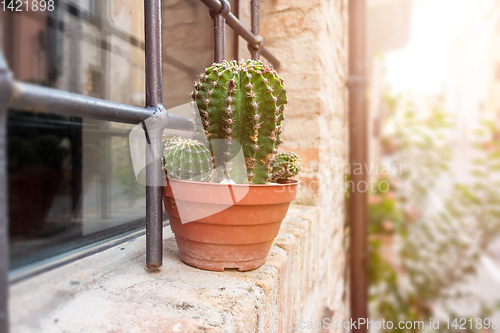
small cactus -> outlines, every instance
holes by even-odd
[[[167,176],[171,178],[195,181],[201,181],[205,182],[210,181],[213,173],[213,163],[210,151],[204,144],[199,141],[178,137],[172,140],[167,140],[164,150],[163,163]]]
[[[172,134],[168,134],[164,133],[162,136],[162,146],[165,148],[170,142],[178,140],[183,138],[177,135]]]
[[[298,155],[292,152],[287,153],[281,153],[274,156],[271,162],[271,167],[272,171],[270,179],[271,181],[275,182],[281,179],[287,179],[292,177],[296,175],[301,171],[302,167],[301,160]]]
[[[212,65],[200,76],[200,80],[195,83],[195,89],[192,96],[197,105],[208,140],[217,139],[222,139],[226,146],[221,153],[214,154],[217,164],[221,163],[225,171],[230,174],[230,161],[239,150],[240,146],[243,150],[249,183],[264,184],[269,180],[270,161],[281,142],[282,122],[284,118],[284,110],[287,103],[287,96],[282,80],[275,70],[259,61],[249,60],[247,61],[225,61]],[[213,153],[215,148],[211,147]]]

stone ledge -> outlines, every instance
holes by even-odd
[[[258,269],[247,272],[228,270],[221,272],[204,271],[185,265],[180,261],[176,244],[169,227],[164,229],[164,266],[155,272],[148,272],[144,269],[145,255],[145,238],[141,237],[14,285],[11,287],[10,304],[11,332],[225,332],[277,332],[288,331],[291,320],[303,314],[306,299],[312,299],[315,309],[307,308],[306,313],[325,313],[325,299],[317,299],[316,294],[334,292],[339,281],[331,281],[332,286],[325,288],[326,279],[312,255],[324,244],[317,244],[315,234],[321,229],[312,226],[318,219],[318,208],[292,205],[272,248],[265,265]],[[332,238],[330,248],[337,248]],[[303,320],[323,319],[318,317]]]

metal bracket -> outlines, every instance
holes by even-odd
[[[248,49],[250,52],[252,56],[252,59],[258,60],[260,56],[261,51],[263,48],[263,38],[259,35],[257,35],[255,36],[258,42],[255,44],[248,43]]]
[[[209,9],[209,12],[212,18],[213,18],[217,15],[221,14],[224,19],[229,15],[230,11],[230,3],[226,0],[219,0],[221,4],[221,8],[218,10],[213,9]]]

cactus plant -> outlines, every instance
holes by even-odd
[[[287,179],[292,177],[296,175],[300,172],[302,167],[301,160],[298,155],[292,152],[282,153],[275,155],[271,161],[271,175],[270,179],[273,181],[277,181],[281,179]]]
[[[186,139],[177,136],[175,139],[167,141],[164,150],[163,164],[168,177],[178,179],[197,181],[210,181],[213,173],[213,163],[210,151],[204,144],[196,140]]]
[[[207,139],[212,143],[215,138],[225,143],[223,149],[211,147],[216,162],[221,164],[225,168],[231,169],[229,161],[242,148],[245,159],[248,181],[255,184],[264,184],[270,179],[270,159],[277,153],[277,149],[281,142],[282,122],[284,118],[284,110],[287,103],[287,95],[283,85],[283,81],[273,69],[259,61],[250,60],[246,61],[226,61],[212,65],[200,76],[200,80],[195,83],[195,89],[192,96],[198,107]]]

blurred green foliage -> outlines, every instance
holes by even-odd
[[[452,155],[449,139],[450,130],[453,125],[448,114],[444,112],[439,99],[430,110],[423,110],[410,99],[404,96],[389,96],[385,101],[391,119],[386,125],[389,131],[381,138],[382,153],[394,163],[400,163],[404,166],[402,175],[391,175],[389,179],[383,179],[391,184],[388,192],[369,193],[369,253],[370,315],[374,320],[383,319],[394,321],[422,320],[427,323],[433,315],[437,302],[451,319],[457,315],[445,304],[469,297],[459,286],[473,277],[477,270],[479,257],[500,234],[500,128],[493,122],[483,122],[481,127],[476,133],[479,139],[474,144],[478,157],[473,161],[474,167],[471,173],[473,181],[469,184],[456,183],[442,208],[426,213],[438,177],[447,176]],[[481,303],[479,317],[487,317],[496,309],[497,305]]]

